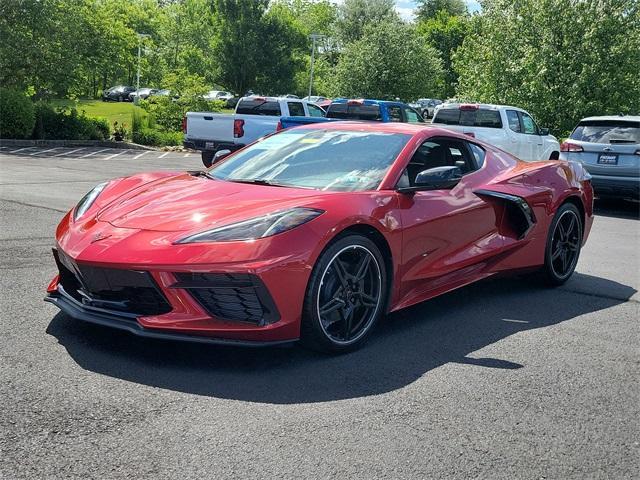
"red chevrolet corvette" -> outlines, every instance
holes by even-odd
[[[54,255],[59,271],[49,286],[47,299],[73,318],[124,330],[147,337],[242,345],[275,344],[299,340],[315,349],[340,352],[361,345],[381,316],[499,273],[538,269],[551,284],[563,284],[572,274],[593,221],[593,194],[588,173],[577,163],[554,161],[527,163],[475,139],[443,129],[423,125],[337,122],[316,124],[280,132],[241,149],[207,171],[179,173],[157,172],[116,179],[96,186],[63,219],[57,229]]]

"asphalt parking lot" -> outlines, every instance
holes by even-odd
[[[50,252],[56,222],[92,186],[108,178],[151,169],[185,170],[201,168],[199,154],[62,148],[13,148],[0,149],[1,343],[0,478],[343,478],[467,478],[532,479],[637,478],[640,471],[640,230],[637,203],[597,202],[597,218],[574,277],[560,289],[545,289],[526,277],[490,280],[457,291],[390,316],[361,351],[338,357],[316,355],[298,347],[250,350],[154,341],[75,322],[42,301],[46,286],[56,271]]]

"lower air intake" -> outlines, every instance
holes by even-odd
[[[211,273],[174,273],[175,277],[179,281],[170,288],[177,288],[186,289],[211,316],[226,320],[247,322],[261,326],[278,321],[279,317],[276,307],[267,289],[259,277],[251,274]]]

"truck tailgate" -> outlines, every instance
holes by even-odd
[[[188,112],[186,116],[187,120],[187,129],[185,137],[186,140],[209,140],[217,142],[234,143],[233,129],[234,121],[234,115],[205,112]]]

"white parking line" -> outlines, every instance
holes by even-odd
[[[119,152],[111,155],[104,158],[104,160],[108,160],[120,155],[124,153],[125,153],[126,150],[123,150]]]
[[[159,156],[158,159],[160,159],[166,156],[170,153],[172,152],[165,152],[165,153]]]
[[[110,150],[109,148],[105,148],[105,149],[98,150],[82,156],[81,158],[85,158],[105,151]]]
[[[148,153],[149,153],[149,151],[145,151],[133,157],[133,159],[137,159]]]
[[[54,155],[54,157],[58,157],[68,155],[85,149],[87,147],[84,147],[76,149],[66,152],[64,152]]]
[[[18,150],[13,150],[7,153],[16,153],[21,151],[28,150],[36,148],[37,147],[23,147],[25,148],[16,149]]]
[[[30,154],[31,156],[38,155],[49,152],[57,150],[61,148],[62,147],[56,147],[54,148],[53,148],[41,151],[38,151]]]

